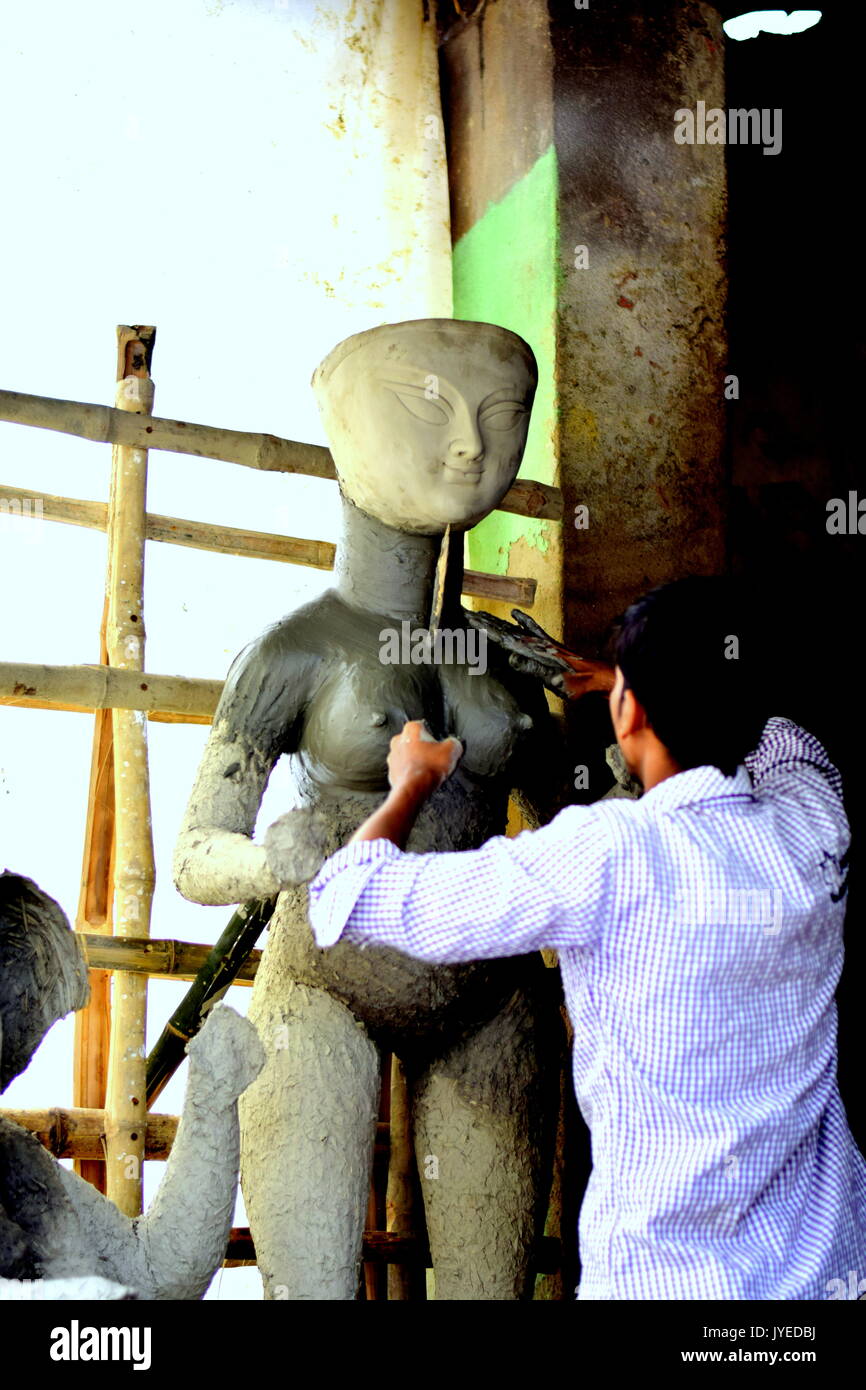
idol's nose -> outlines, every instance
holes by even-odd
[[[448,454],[454,465],[467,465],[478,462],[484,457],[484,442],[474,413],[464,405],[455,412],[452,435],[448,445]]]

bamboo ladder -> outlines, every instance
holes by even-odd
[[[328,450],[284,439],[154,418],[150,369],[156,329],[121,325],[117,330],[118,360],[115,408],[0,391],[0,419],[113,444],[109,504],[49,496],[9,485],[0,486],[0,508],[22,515],[21,496],[39,501],[38,518],[107,530],[108,564],[98,666],[67,667],[0,663],[0,704],[95,712],[83,873],[75,928],[90,969],[91,1002],[76,1018],[73,1108],[2,1111],[33,1132],[56,1156],[73,1158],[79,1171],[133,1217],[141,1212],[142,1161],[168,1157],[178,1118],[145,1112],[145,1019],[148,978],[192,979],[208,954],[208,947],[149,938],[154,873],[145,721],[210,723],[223,683],[144,673],[143,571],[146,539],[327,569],[333,568],[334,545],[148,514],[146,508],[148,448],[224,459],[258,469],[336,478]],[[411,1150],[408,1097],[400,1063],[393,1057],[383,1083],[383,1102],[364,1251],[366,1297],[385,1298],[385,1283],[374,1268],[388,1265],[387,1296],[392,1299],[423,1298],[423,1265],[429,1265]],[[561,519],[563,499],[556,488],[519,479],[499,506],[504,510],[546,519]],[[535,581],[466,571],[464,594],[533,605]],[[226,1265],[255,1263],[248,1230],[233,1230]],[[544,1240],[538,1250],[537,1267],[552,1272],[558,1265],[556,1242]],[[251,984],[261,952],[252,952],[236,983]]]

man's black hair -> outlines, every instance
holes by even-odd
[[[742,594],[730,580],[712,577],[692,577],[657,587],[631,605],[621,619],[615,645],[615,658],[626,683],[644,709],[653,731],[682,769],[713,764],[729,777],[759,741],[766,717],[759,657]]]

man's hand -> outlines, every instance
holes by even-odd
[[[514,669],[542,680],[546,687],[563,698],[576,698],[594,691],[610,692],[615,684],[614,669],[603,661],[583,658],[571,652],[553,639],[528,615],[520,610],[512,609],[517,625],[508,623],[485,612],[466,612],[466,618],[470,625],[484,632],[508,654],[509,662]]]
[[[453,772],[463,752],[462,743],[452,737],[436,741],[423,721],[408,721],[401,733],[392,739],[387,764],[391,790],[383,805],[362,824],[348,843],[382,838],[389,839],[400,849],[404,849],[422,804]]]
[[[463,752],[463,746],[457,738],[450,737],[440,741],[435,740],[424,721],[408,721],[401,732],[391,740],[389,756],[387,760],[389,783],[394,790],[414,781],[429,782],[431,792],[439,787],[453,772]]]

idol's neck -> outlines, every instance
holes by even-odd
[[[346,498],[342,496],[343,528],[335,559],[336,590],[346,602],[374,613],[388,615],[400,620],[407,619],[421,626],[427,626],[430,620],[438,561],[442,539],[441,535],[417,535],[392,528],[362,512]]]

